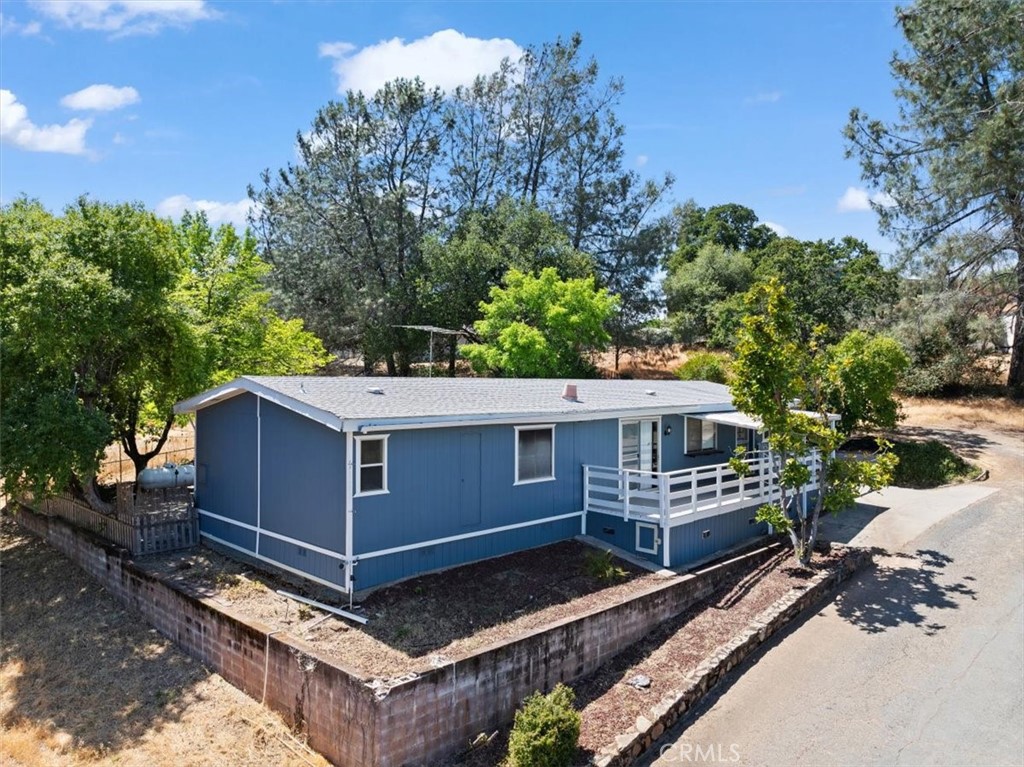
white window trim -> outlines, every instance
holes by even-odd
[[[658,473],[662,471],[661,467],[664,450],[662,416],[658,416],[647,418],[624,418],[619,420],[618,439],[618,467],[620,470],[624,469],[623,463],[622,446],[622,434],[624,425],[630,423],[635,423],[639,424],[645,422],[656,421],[656,427],[658,444],[657,449],[657,466],[652,470]],[[685,425],[684,427],[684,438],[685,436]]]
[[[555,474],[555,424],[551,423],[545,424],[514,426],[514,449],[515,453],[514,468],[514,479],[513,486],[532,484],[553,481],[556,479]],[[550,476],[536,478],[525,480],[519,480],[519,433],[522,431],[539,431],[547,429],[551,431],[551,467]]]
[[[659,537],[659,526],[655,524],[640,522],[635,523],[636,538],[635,543],[635,550],[641,553],[658,554],[658,546],[660,542]],[[647,528],[653,530],[654,549],[643,548],[640,544],[640,539],[641,528]]]
[[[718,451],[719,445],[718,424],[712,421],[710,422],[696,416],[686,416],[684,419],[684,455],[692,456],[705,454]],[[713,446],[709,448],[702,447],[699,451],[689,451],[689,424],[691,420],[698,421],[702,424],[707,423],[712,423],[714,430],[714,439]]]
[[[358,435],[354,436],[355,454],[354,460],[355,464],[354,479],[355,484],[353,497],[365,497],[389,494],[388,483],[388,444],[389,434],[373,434],[371,435]],[[361,479],[362,459],[361,452],[363,440],[382,440],[382,470],[383,488],[378,490],[361,491]],[[378,464],[369,464],[373,467]]]

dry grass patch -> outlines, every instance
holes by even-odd
[[[905,424],[913,426],[927,426],[971,428],[982,426],[1010,432],[1024,432],[1024,402],[998,397],[964,397],[945,399],[911,397],[902,399],[903,410],[906,417]]]
[[[646,347],[621,353],[618,367],[616,371],[614,351],[605,352],[595,356],[594,363],[602,376],[610,378],[630,378],[642,380],[675,380],[674,372],[691,354],[682,344],[671,344],[666,346]]]
[[[0,555],[2,562],[0,681],[0,764],[37,767],[92,765],[126,765],[130,767],[179,767],[183,765],[248,765],[255,767],[325,767],[328,763],[292,733],[281,719],[181,652],[133,613],[122,608],[90,578],[41,541],[22,531],[10,518],[0,520]]]

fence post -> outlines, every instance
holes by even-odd
[[[581,535],[587,535],[587,513],[589,509],[590,493],[590,466],[586,464],[583,467],[583,482],[584,492],[583,507],[581,521]]]
[[[628,475],[628,471],[624,470],[621,476],[624,483],[624,493],[623,518],[627,522],[629,518],[629,507],[631,499],[631,490]]]

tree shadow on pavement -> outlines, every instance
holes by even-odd
[[[937,440],[947,446],[960,456],[974,462],[983,456],[985,449],[995,445],[993,441],[978,433],[955,429],[901,425],[896,437],[905,437],[917,440]]]
[[[835,602],[838,615],[867,633],[879,633],[905,625],[917,626],[928,636],[934,635],[946,627],[939,620],[939,611],[958,609],[963,600],[977,600],[977,591],[965,581],[975,581],[968,575],[959,580],[949,577],[943,570],[954,561],[951,557],[934,550],[919,549],[914,553],[892,553],[875,547],[872,551],[877,563],[837,595]]]

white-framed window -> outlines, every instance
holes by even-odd
[[[554,463],[554,425],[515,426],[515,485],[554,480]]]
[[[711,451],[717,449],[717,428],[714,422],[693,418],[686,418],[686,454],[692,454]]]
[[[387,493],[387,435],[357,436],[355,440],[355,496],[363,496]]]
[[[635,522],[636,532],[635,550],[641,553],[658,554],[659,536],[659,526],[649,523]]]

